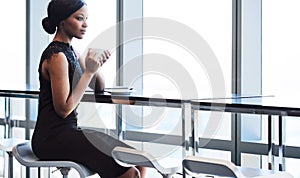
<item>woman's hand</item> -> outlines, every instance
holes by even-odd
[[[111,55],[109,51],[108,50],[104,50],[102,54],[101,55],[100,62],[101,66],[108,60]]]
[[[102,65],[100,61],[101,61],[101,57],[100,54],[97,53],[97,51],[93,51],[92,49],[89,49],[87,55],[85,59],[85,71],[88,72],[92,73],[92,74],[96,73],[100,66]]]

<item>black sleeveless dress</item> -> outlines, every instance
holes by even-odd
[[[40,91],[38,107],[38,116],[32,139],[32,148],[37,157],[44,160],[68,160],[80,163],[99,174],[103,178],[115,178],[126,172],[130,168],[119,166],[114,160],[111,155],[111,152],[114,147],[118,146],[131,147],[124,143],[110,136],[95,130],[80,129],[77,125],[77,114],[76,109],[67,116],[67,118],[60,118],[56,113],[54,109],[50,81],[43,78],[41,71],[41,66],[44,60],[50,60],[51,55],[63,52],[67,58],[69,65],[69,81],[71,88],[76,85],[82,73],[80,66],[71,45],[63,42],[54,41],[49,44],[42,54],[39,66],[39,71]]]

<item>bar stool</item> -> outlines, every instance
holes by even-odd
[[[34,154],[31,148],[31,146],[29,142],[26,143],[22,143],[15,146],[12,151],[14,156],[19,162],[21,164],[27,167],[39,167],[37,168],[44,167],[57,167],[60,171],[63,177],[63,178],[67,178],[69,172],[71,168],[75,169],[79,174],[81,178],[85,178],[89,176],[96,174],[84,166],[78,163],[71,161],[65,161],[61,160],[53,161],[49,161],[39,160]]]
[[[29,141],[24,139],[8,138],[2,138],[4,139],[0,139],[0,150],[1,150],[5,151],[8,155],[9,156],[8,161],[8,176],[9,178],[13,178],[13,155],[12,153],[13,147],[17,145],[17,144],[24,143],[28,142]]]
[[[232,163],[228,161],[219,159],[207,158],[195,156],[189,156],[182,161],[184,172],[192,176],[206,175],[209,177],[219,176],[223,177],[244,178],[292,178],[293,176],[286,172],[277,171],[269,170],[265,170],[252,168],[248,168],[237,166]]]
[[[164,178],[170,178],[176,173],[179,168],[180,167],[164,167],[150,154],[144,151],[129,148],[121,147],[115,147],[112,151],[112,155],[116,162],[121,165],[126,166],[140,166],[152,168],[156,169],[162,176]]]

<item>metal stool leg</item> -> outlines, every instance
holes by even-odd
[[[9,166],[8,175],[9,178],[13,178],[13,157],[12,152],[7,152],[7,153],[9,157],[8,163],[9,161],[8,166]]]
[[[63,176],[63,178],[67,178],[68,176],[68,174],[70,170],[70,168],[63,167],[65,168],[59,168],[61,173]]]

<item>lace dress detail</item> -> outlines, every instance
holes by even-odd
[[[37,132],[39,132],[39,137],[43,137],[43,139],[47,139],[49,137],[67,129],[73,128],[77,128],[77,114],[76,109],[69,114],[65,119],[60,118],[56,113],[54,109],[52,97],[51,84],[49,80],[45,79],[42,75],[41,67],[44,60],[51,60],[51,56],[60,52],[64,53],[69,63],[69,67],[68,71],[69,75],[70,93],[77,84],[82,74],[82,70],[73,50],[72,46],[67,43],[60,42],[56,41],[52,41],[44,51],[41,57],[39,68],[40,91],[39,102],[39,110],[36,128]]]

